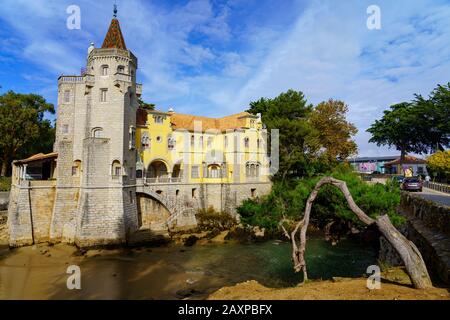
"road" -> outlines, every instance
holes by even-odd
[[[450,206],[450,194],[440,192],[432,190],[433,189],[423,188],[423,192],[418,193],[418,195],[428,200],[429,200],[448,206]]]

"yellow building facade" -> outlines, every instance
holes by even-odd
[[[144,179],[147,183],[158,183],[173,182],[202,184],[215,183],[232,183],[269,182],[269,162],[267,154],[267,133],[260,116],[244,112],[220,118],[211,118],[177,113],[172,110],[165,112],[154,110],[139,109],[137,117],[136,138],[136,148],[138,155],[138,160],[136,177]]]

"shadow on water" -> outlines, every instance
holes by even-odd
[[[22,283],[20,290],[15,290],[15,295],[9,295],[10,298],[65,299],[177,299],[186,297],[202,299],[219,288],[250,280],[255,280],[268,287],[285,287],[294,286],[301,281],[301,275],[294,273],[291,258],[291,244],[269,241],[257,244],[235,244],[209,245],[186,247],[171,245],[164,247],[88,251],[88,256],[77,256],[73,254],[75,250],[69,246],[59,245],[49,249],[54,257],[45,259],[41,254],[21,266],[10,257],[3,259],[3,265],[10,260],[9,275],[26,274],[21,281],[11,282],[10,286],[15,286],[18,282]],[[345,239],[336,246],[332,246],[321,238],[309,237],[306,255],[310,279],[328,279],[334,276],[345,277],[358,277],[365,273],[367,267],[372,264],[376,264],[376,253],[374,249]],[[67,290],[66,282],[70,275],[66,273],[67,267],[72,264],[79,265],[81,269],[81,290]],[[24,249],[18,255],[30,254],[30,248]],[[179,290],[190,293],[183,295]]]

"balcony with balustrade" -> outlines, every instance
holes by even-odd
[[[60,76],[58,79],[58,85],[65,84],[84,84],[91,87],[94,86],[95,82],[95,77],[89,74],[85,74],[81,76]]]

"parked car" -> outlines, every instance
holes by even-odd
[[[419,178],[415,177],[411,178],[405,178],[402,183],[401,185],[401,189],[407,191],[422,191],[422,182]]]
[[[401,184],[405,178],[404,176],[393,176],[392,179],[393,182],[397,182],[395,183]]]

